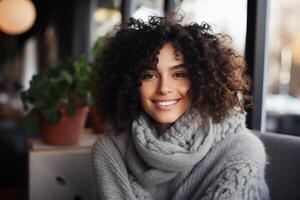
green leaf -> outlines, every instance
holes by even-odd
[[[62,117],[60,112],[57,107],[48,107],[50,108],[46,108],[42,110],[42,113],[46,120],[52,123],[58,123],[61,118]]]
[[[64,70],[62,72],[61,70],[60,77],[64,80],[66,80],[68,84],[72,84],[73,80],[73,78],[71,74]]]
[[[28,130],[34,132],[38,131],[40,127],[39,126],[39,121],[38,114],[36,109],[33,109],[26,115],[25,122]]]
[[[100,54],[103,47],[105,43],[108,39],[108,37],[106,36],[101,36],[103,37],[99,37],[95,42],[92,48],[92,52],[94,56],[96,56]]]
[[[63,62],[57,62],[59,63],[55,63],[48,68],[47,71],[47,77],[51,77],[54,78],[58,76],[59,76],[59,75],[61,71],[64,67],[65,64],[61,63]]]
[[[27,94],[24,90],[23,92],[21,92],[20,96],[21,100],[23,103],[23,107],[25,111],[28,111],[28,106],[27,102],[28,102]]]
[[[67,115],[71,116],[75,114],[76,110],[76,109],[75,105],[71,104],[68,104],[67,109]]]
[[[93,98],[91,92],[87,91],[86,94],[86,101],[87,105],[91,107],[92,106],[94,102],[93,103]]]

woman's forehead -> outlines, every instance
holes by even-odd
[[[158,62],[158,67],[162,65],[163,66],[173,66],[181,64],[184,62],[183,57],[183,55],[178,51],[177,51],[172,43],[166,43],[160,50],[158,56],[157,54]]]
[[[167,42],[162,45],[162,46],[157,52],[157,53],[154,52],[152,56],[146,59],[148,60],[144,63],[142,68],[148,70],[156,70],[159,66],[163,65],[164,66],[168,66],[170,67],[180,65],[184,63],[184,57],[180,50],[178,50],[172,42]],[[184,67],[183,65],[179,67]]]

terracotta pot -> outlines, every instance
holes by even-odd
[[[93,106],[90,110],[89,117],[93,130],[94,133],[104,133],[106,130],[104,120],[99,117],[98,114],[98,110],[96,106]]]
[[[70,116],[66,115],[67,114],[63,111],[62,110],[63,115],[61,119],[58,123],[55,124],[51,123],[43,118],[41,118],[40,122],[41,126],[42,136],[45,143],[56,145],[69,145],[76,144],[79,142],[80,134],[84,132],[84,128],[87,115],[89,108],[87,107],[83,107],[76,110],[76,111],[74,115]]]

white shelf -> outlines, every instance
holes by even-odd
[[[79,144],[73,145],[49,145],[44,143],[40,140],[32,139],[28,141],[29,147],[29,200],[72,200],[76,199],[87,200],[95,200],[96,198],[95,189],[93,180],[92,165],[90,149],[99,136],[90,132],[92,131],[88,130],[81,136]]]

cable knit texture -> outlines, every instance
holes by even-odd
[[[158,135],[154,126],[146,115],[142,115],[133,122],[131,132],[117,134],[111,128],[106,135],[100,137],[93,147],[92,151],[94,171],[99,199],[128,199],[132,200],[149,199],[165,200],[169,199],[180,200],[191,199],[212,200],[235,199],[240,200],[269,199],[269,191],[264,179],[264,174],[266,159],[264,147],[257,137],[252,134],[245,126],[245,115],[233,110],[229,114],[227,118],[221,123],[213,123],[210,119],[203,121],[197,109],[189,108],[162,136]]]

